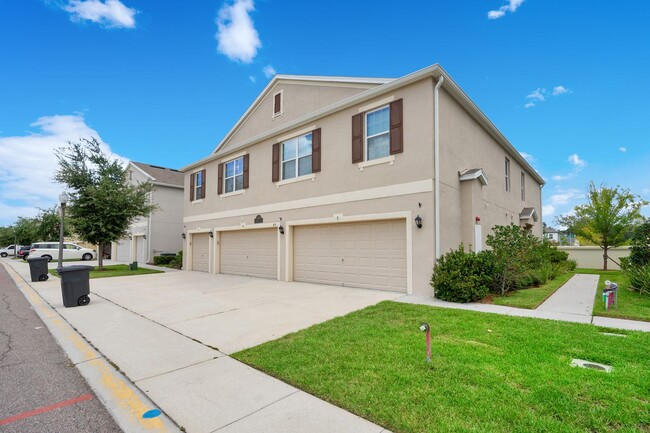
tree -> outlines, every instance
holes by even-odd
[[[496,259],[496,266],[502,297],[507,291],[517,287],[517,281],[527,268],[527,266],[533,255],[532,250],[536,244],[535,238],[527,233],[518,226],[512,224],[508,226],[495,226],[493,229],[494,233],[487,236],[486,244],[491,247],[493,253]]]
[[[43,241],[49,241],[58,239],[60,234],[60,216],[57,205],[47,209],[40,209],[38,215],[34,218],[37,222],[37,239]],[[64,229],[65,231],[64,236],[70,236],[70,227],[64,224]]]
[[[0,247],[4,247],[11,244],[15,243],[15,230],[13,226],[4,226],[0,228]]]
[[[103,260],[102,253],[104,245],[124,237],[132,223],[138,218],[147,216],[157,208],[148,202],[153,186],[149,182],[133,185],[128,182],[126,168],[121,165],[119,161],[103,153],[97,140],[93,136],[92,140],[84,139],[77,143],[68,142],[68,147],[56,150],[59,165],[54,179],[68,186],[70,199],[66,212],[77,235],[83,240],[98,246],[99,270],[103,270]]]
[[[639,225],[635,229],[632,236],[629,260],[632,266],[639,267],[650,265],[650,219]]]
[[[38,220],[35,218],[31,218],[19,217],[14,225],[14,230],[16,242],[20,245],[30,245],[38,240]]]
[[[562,216],[556,219],[558,224],[571,228],[576,235],[603,248],[603,269],[607,270],[608,259],[612,260],[608,255],[608,250],[621,245],[627,240],[632,229],[637,221],[641,219],[640,209],[649,203],[629,191],[618,186],[614,188],[609,188],[603,185],[597,188],[592,180],[587,193],[587,204],[575,206],[575,214]]]

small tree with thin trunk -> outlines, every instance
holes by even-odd
[[[66,212],[75,231],[83,241],[98,245],[99,270],[103,270],[103,246],[125,236],[131,224],[138,218],[147,216],[157,208],[149,202],[149,195],[153,187],[149,182],[133,185],[128,182],[126,168],[121,165],[119,161],[103,153],[98,142],[94,137],[90,140],[84,138],[78,143],[68,143],[70,146],[57,150],[57,157],[60,165],[53,179],[68,186],[70,199]]]
[[[649,202],[642,200],[640,196],[632,194],[629,189],[624,189],[619,186],[610,189],[604,185],[597,188],[592,180],[587,193],[587,203],[575,207],[575,215],[568,215],[556,218],[557,223],[566,227],[571,227],[575,234],[603,248],[603,269],[607,271],[608,259],[612,260],[608,255],[609,249],[622,245],[629,238],[632,228],[643,218],[639,210]]]

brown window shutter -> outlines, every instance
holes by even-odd
[[[192,173],[190,177],[190,201],[194,201],[195,185],[195,173]]]
[[[272,150],[272,182],[278,182],[280,179],[280,159],[279,161],[280,155],[280,143],[274,143]]]
[[[390,155],[404,152],[403,151],[403,116],[402,99],[394,101],[390,104]]]
[[[364,158],[363,153],[363,135],[364,137],[363,128],[363,119],[364,113],[359,113],[359,114],[352,116],[352,163],[357,163],[362,162]]]
[[[312,173],[321,172],[321,128],[312,131]]]
[[[218,194],[219,195],[223,194],[223,178],[224,164],[222,163],[218,165],[218,184],[217,188]]]
[[[249,154],[245,154],[243,157],[243,189],[248,189],[249,187]]]
[[[202,176],[201,195],[201,199],[205,198],[206,191],[206,171],[204,168],[202,171]]]
[[[281,101],[282,93],[278,93],[274,95],[274,114],[277,114],[281,112]]]

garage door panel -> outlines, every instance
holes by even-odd
[[[275,229],[254,229],[249,230],[221,232],[221,273],[230,274],[277,279],[277,235]]]
[[[209,272],[209,233],[198,233],[192,235],[192,269],[196,271]]]
[[[131,250],[131,239],[127,238],[118,241],[117,246],[116,257],[113,259],[117,261],[128,262],[132,260],[130,260]]]
[[[404,221],[384,221],[380,222],[367,222],[295,227],[294,232],[294,280],[300,281],[387,290],[406,291],[406,225]]]

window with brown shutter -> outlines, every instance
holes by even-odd
[[[392,155],[403,152],[403,120],[402,99],[400,99],[390,103],[390,154]]]
[[[192,173],[190,176],[190,201],[194,201],[195,185],[195,173]]]
[[[275,117],[281,115],[283,111],[283,100],[282,102],[283,92],[281,91],[278,92],[273,95],[273,117]]]
[[[217,187],[218,191],[218,195],[224,194],[223,193],[223,175],[224,165],[225,164],[221,163],[218,166],[218,183]]]
[[[278,182],[280,179],[280,143],[274,143],[272,150],[272,182]]]
[[[312,173],[321,172],[321,128],[312,131]]]
[[[204,169],[200,172],[201,174],[201,184],[200,186],[201,194],[200,198],[202,199],[205,198],[206,182],[206,170]]]
[[[248,189],[249,187],[249,154],[245,154],[243,157],[243,189]]]
[[[352,119],[352,163],[358,163],[364,161],[364,142],[363,121],[364,113],[360,113],[353,116]]]

